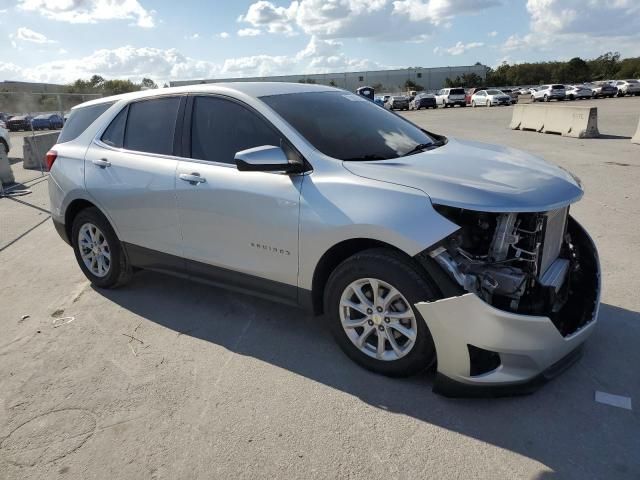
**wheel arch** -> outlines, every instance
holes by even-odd
[[[402,253],[411,259],[411,257],[398,248],[388,243],[378,240],[370,238],[351,238],[340,242],[329,248],[322,256],[316,265],[313,273],[311,295],[311,305],[314,314],[319,315],[324,313],[324,293],[327,282],[331,274],[340,263],[359,252],[374,248],[386,248],[393,251]]]
[[[105,218],[111,225],[113,229],[113,224],[100,208],[94,203],[84,198],[77,198],[70,203],[65,210],[64,217],[64,224],[65,232],[71,244],[73,244],[72,233],[73,222],[80,212],[89,208],[97,208]]]

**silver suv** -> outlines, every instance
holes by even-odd
[[[137,268],[158,270],[304,307],[323,316],[345,354],[364,367],[393,377],[412,374],[437,364],[436,392],[457,395],[528,389],[572,361],[595,326],[600,294],[600,272],[596,250],[590,237],[569,214],[569,206],[584,195],[578,180],[567,172],[519,150],[445,138],[429,132],[359,96],[326,86],[278,83],[237,83],[161,89],[96,100],[74,107],[54,149],[47,153],[52,217],[59,234],[73,246],[81,270],[96,287],[109,288],[124,284]]]

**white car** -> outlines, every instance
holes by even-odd
[[[615,81],[614,85],[615,85],[618,91],[618,96],[633,95],[640,95],[640,81],[633,79],[629,79],[627,80],[621,80]]]
[[[511,105],[512,101],[511,96],[499,90],[495,89],[491,89],[489,90],[482,90],[477,92],[473,94],[471,101],[472,107],[481,106],[485,106],[490,107],[496,105]]]
[[[568,100],[585,99],[590,99],[593,93],[591,89],[585,86],[576,86],[573,85],[569,86],[565,86],[566,97]]]
[[[11,148],[10,136],[8,131],[4,122],[0,121],[0,149],[3,149],[7,156]]]
[[[560,84],[541,85],[531,96],[531,100],[534,102],[539,101],[549,102],[553,99],[560,101],[565,99],[566,95],[565,86]]]
[[[444,88],[439,91],[436,95],[436,101],[438,105],[442,105],[444,107],[454,107],[455,105],[459,105],[462,107],[466,107],[466,96],[464,88]]]

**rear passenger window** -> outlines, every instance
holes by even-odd
[[[191,131],[191,158],[231,164],[234,164],[234,155],[239,151],[263,145],[281,146],[281,137],[269,124],[253,112],[239,104],[228,100],[212,97],[195,97],[194,102]]]
[[[136,151],[169,155],[173,154],[174,137],[177,114],[181,99],[177,97],[168,97],[135,102],[130,105],[126,125],[126,130],[124,138],[124,149]]]
[[[107,129],[106,129],[101,138],[102,142],[110,146],[118,148],[122,148],[124,143],[124,135],[127,116],[128,106],[127,106],[115,117]]]
[[[56,143],[61,143],[68,142],[75,139],[80,135],[101,115],[116,102],[106,102],[95,105],[73,109],[70,114]]]

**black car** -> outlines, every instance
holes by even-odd
[[[32,116],[28,115],[19,115],[13,117],[6,122],[7,127],[10,131],[31,130],[32,128]]]
[[[432,108],[437,109],[437,105],[436,100],[434,95],[430,94],[419,94],[411,100],[409,108],[412,110],[419,110],[422,108],[428,108],[426,109]]]

